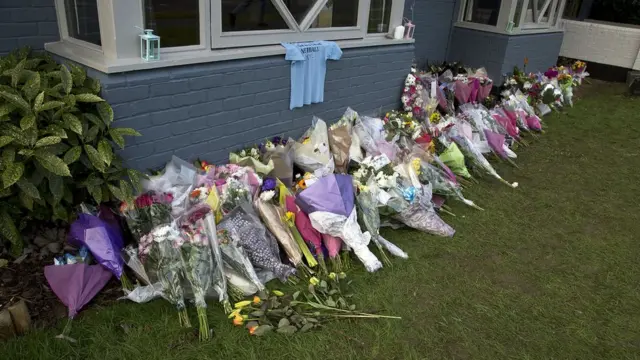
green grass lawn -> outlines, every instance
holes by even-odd
[[[250,337],[244,328],[234,328],[218,306],[209,307],[210,326],[215,330],[214,340],[200,344],[192,331],[179,329],[175,311],[164,300],[142,305],[124,302],[107,308],[92,308],[80,314],[70,334],[79,340],[75,345],[53,338],[62,328],[35,331],[29,335],[0,345],[0,359],[273,359],[507,359],[640,359],[640,206],[640,98],[626,97],[620,85],[586,86],[575,108],[545,118],[546,133],[531,142],[531,146],[517,150],[519,170],[505,163],[496,165],[504,179],[521,183],[516,190],[486,178],[465,193],[487,211],[481,212],[455,204],[451,205],[458,217],[444,216],[457,231],[453,239],[438,238],[409,230],[383,230],[383,234],[410,254],[409,260],[393,259],[394,266],[369,275],[359,266],[350,274],[360,308],[401,316],[403,320],[364,320],[335,322],[318,331],[290,336],[275,334],[259,338]],[[194,308],[191,322],[197,326]]]

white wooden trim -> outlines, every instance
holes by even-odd
[[[161,47],[161,55],[167,53],[190,51],[209,49],[211,48],[211,30],[210,21],[211,17],[210,6],[210,1],[206,0],[199,0],[199,17],[200,37],[199,44],[186,46],[172,47]],[[142,11],[144,17],[144,0],[140,2],[143,7]],[[162,43],[162,37],[161,39],[161,45]]]
[[[386,0],[388,1],[392,1],[391,13],[390,15],[388,32],[390,33],[394,31],[395,27],[403,24],[405,0]],[[368,18],[370,10],[370,3],[369,1],[367,8],[365,16],[365,25],[364,23],[365,32],[367,31],[368,23]],[[407,1],[413,1],[411,0],[406,0]],[[427,24],[422,24],[425,26]],[[413,20],[416,21],[416,19]]]
[[[136,58],[113,60],[97,54],[79,53],[77,47],[61,41],[45,44],[45,49],[52,53],[95,69],[104,73],[115,73],[162,68],[220,61],[271,56],[281,56],[285,54],[285,49],[280,45],[259,46],[244,48],[174,53],[161,56],[160,61],[145,62],[138,57]],[[336,40],[337,44],[343,49],[382,46],[389,46],[414,43],[414,40],[397,40],[373,37],[364,39],[348,40]]]
[[[323,8],[326,4],[328,0],[317,0],[308,12],[303,20],[299,25],[300,31],[307,31],[311,25],[316,19]],[[281,2],[284,0],[276,0]]]
[[[545,14],[551,3],[551,0],[546,0],[539,12],[536,18],[535,14],[534,16],[535,22],[540,23],[544,17]]]
[[[280,15],[284,20],[291,30],[298,32],[301,28],[294,16],[290,12],[283,0],[270,0]]]

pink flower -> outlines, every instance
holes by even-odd
[[[135,206],[138,208],[142,208],[150,206],[153,204],[153,199],[151,195],[147,194],[145,194],[138,196],[135,200]]]

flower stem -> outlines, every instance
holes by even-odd
[[[120,278],[123,289],[128,290],[133,290],[133,287],[130,281],[124,272],[123,271]]]
[[[210,339],[210,334],[207,315],[206,312],[206,307],[197,307],[197,310],[199,322],[199,337],[200,341],[205,341]]]
[[[179,322],[182,327],[191,327],[191,325],[186,308],[184,309],[178,310]]]
[[[311,253],[307,245],[302,238],[297,228],[293,225],[289,224],[289,226],[293,236],[302,252],[303,253],[308,265],[312,268],[317,266],[318,264],[317,262]]]

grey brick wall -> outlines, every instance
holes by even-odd
[[[446,57],[452,21],[454,17],[455,0],[405,0],[405,7],[404,16],[409,19],[413,18],[413,22],[416,26],[414,31],[415,43],[415,59],[419,65],[443,61]]]
[[[58,41],[59,37],[56,15],[54,4],[54,0],[0,0],[0,55],[5,54],[16,48],[30,45],[33,49],[40,50],[44,48],[44,43]]]
[[[474,67],[484,66],[495,81],[501,81],[503,74],[512,72],[514,66],[522,67],[526,56],[529,60],[527,70],[532,72],[543,71],[556,64],[563,38],[563,32],[523,35],[507,35],[463,28],[454,27],[451,38],[448,57],[448,61],[461,61],[465,64]]]
[[[229,151],[259,142],[268,137],[278,135],[298,137],[308,128],[314,115],[328,122],[335,122],[349,105],[364,115],[397,108],[403,82],[411,64],[414,48],[412,44],[344,50],[342,60],[327,62],[324,102],[289,110],[290,88],[290,64],[281,56],[203,64],[108,75],[89,69],[89,75],[100,79],[103,86],[102,96],[112,104],[116,118],[114,126],[132,127],[140,131],[144,136],[128,139],[128,146],[121,153],[130,166],[140,169],[154,168],[162,165],[174,154],[189,161],[198,157],[214,162],[227,161]]]

